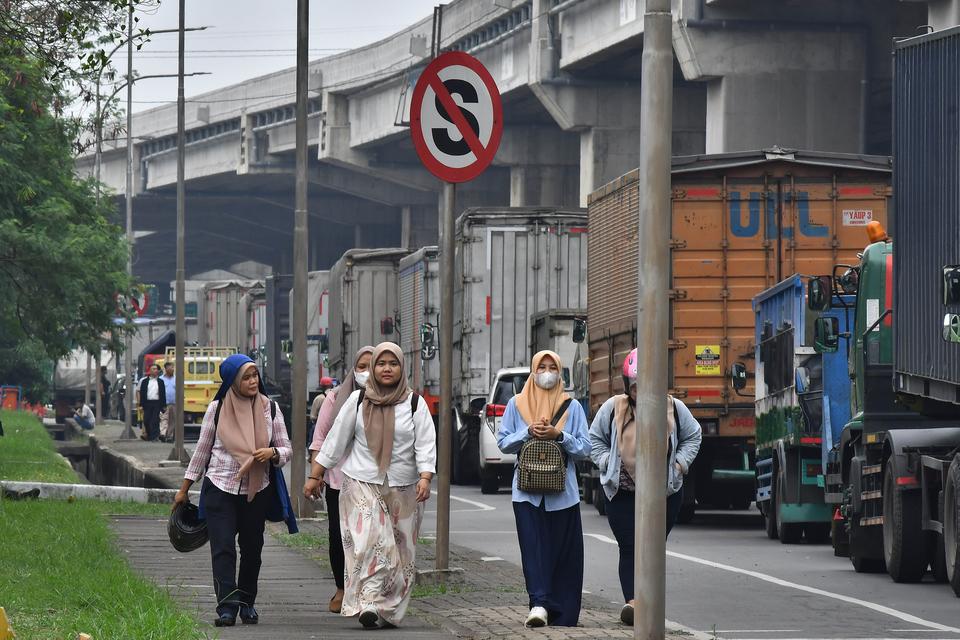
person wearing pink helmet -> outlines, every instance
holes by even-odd
[[[609,524],[619,547],[619,575],[625,603],[619,616],[623,623],[632,626],[634,609],[634,548],[636,443],[637,427],[635,418],[637,369],[637,350],[633,349],[624,360],[622,370],[625,393],[610,398],[601,407],[596,414],[589,430],[591,442],[591,458],[600,470],[602,487],[608,501],[606,512]],[[668,468],[666,482],[666,531],[668,536],[676,521],[683,502],[683,477],[689,470],[699,450],[702,438],[701,427],[687,407],[679,400],[668,396],[668,411],[661,426],[668,431]]]

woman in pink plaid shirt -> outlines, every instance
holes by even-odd
[[[220,366],[222,386],[204,415],[200,436],[174,505],[187,501],[187,493],[192,484],[205,474],[201,495],[201,510],[207,522],[217,605],[216,626],[234,626],[238,614],[244,624],[258,624],[259,617],[254,605],[257,593],[264,529],[268,511],[277,494],[276,487],[270,487],[270,465],[283,466],[290,458],[292,453],[282,413],[276,410],[266,396],[255,363],[245,355],[238,354],[228,357]],[[237,572],[237,550],[235,538],[240,548],[239,576]]]

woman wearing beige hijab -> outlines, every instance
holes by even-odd
[[[257,624],[260,619],[254,606],[257,593],[265,523],[278,489],[270,486],[270,463],[280,467],[289,460],[292,452],[282,414],[274,409],[266,396],[255,365],[246,355],[234,354],[220,364],[222,386],[206,411],[198,441],[180,489],[175,498],[175,505],[187,501],[187,492],[193,483],[205,475],[201,496],[200,510],[207,523],[217,604],[216,626],[234,626],[238,614],[244,624]],[[240,550],[239,574],[237,574],[237,542]]]
[[[352,393],[342,407],[313,464],[305,493],[318,496],[325,482],[325,474],[346,457],[341,467],[343,475],[339,506],[345,563],[345,580],[341,616],[358,616],[365,629],[398,625],[404,617],[414,584],[416,543],[436,461],[436,435],[428,407],[407,386],[402,352],[398,345],[386,341],[375,348],[371,359],[372,373],[363,389]]]
[[[560,357],[552,351],[542,351],[533,356],[530,375],[522,391],[507,403],[497,438],[499,448],[505,453],[518,453],[527,441],[536,440],[557,441],[566,456],[566,475],[563,490],[557,493],[530,493],[519,488],[518,474],[515,470],[512,488],[512,500],[530,609],[525,624],[531,627],[552,626],[576,626],[579,618],[583,578],[583,542],[575,461],[589,458],[590,448],[586,419],[582,407],[565,393],[560,375],[562,368]]]

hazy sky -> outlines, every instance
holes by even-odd
[[[186,27],[208,26],[207,31],[186,33],[186,72],[208,71],[211,75],[185,78],[186,97],[240,82],[259,75],[295,66],[296,32],[296,0],[186,0]],[[310,5],[310,60],[374,42],[430,15],[439,0],[311,0]],[[139,51],[134,51],[134,68],[139,75],[177,73],[177,33],[156,35]],[[133,91],[134,113],[176,100],[176,78],[166,79],[145,79],[136,83]],[[149,13],[140,14],[140,24],[153,30],[178,27],[178,0],[161,0],[160,5]],[[120,74],[126,74],[126,49],[114,55],[115,65]],[[121,108],[125,98],[121,91]]]

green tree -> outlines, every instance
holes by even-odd
[[[68,121],[57,118],[53,110],[63,97],[60,81],[52,80],[47,63],[16,42],[0,41],[0,383],[24,384],[29,398],[37,401],[46,395],[49,360],[56,360],[78,346],[92,350],[107,335],[114,335],[115,295],[130,295],[131,283],[126,273],[126,247],[119,228],[106,221],[114,203],[108,198],[96,205],[93,182],[75,177],[71,143],[76,132]]]

